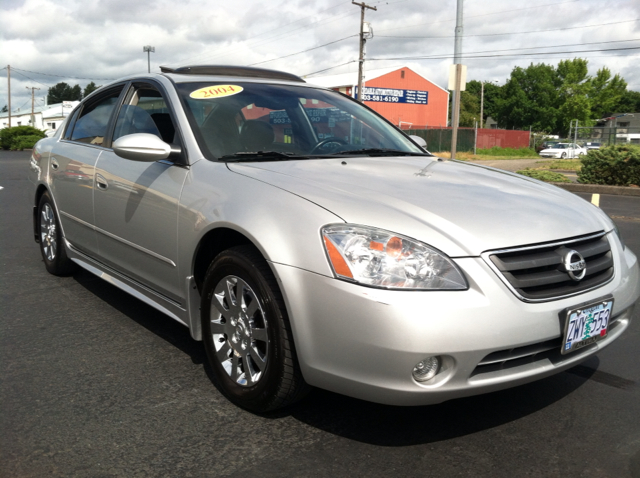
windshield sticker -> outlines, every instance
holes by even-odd
[[[216,85],[212,86],[209,86],[193,91],[190,95],[191,98],[198,99],[212,99],[224,97],[234,95],[239,93],[243,91],[243,88],[241,86],[233,85]]]

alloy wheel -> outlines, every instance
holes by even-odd
[[[43,250],[46,257],[49,261],[53,261],[56,257],[57,237],[56,230],[57,228],[55,216],[53,210],[49,204],[45,203],[41,210],[40,233],[40,239]]]
[[[266,317],[260,301],[251,287],[241,278],[229,275],[219,281],[215,288],[211,303],[211,330],[216,357],[233,382],[246,387],[255,385],[263,375],[266,368],[267,362],[269,343]]]

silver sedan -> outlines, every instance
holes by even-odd
[[[295,403],[313,386],[376,402],[400,405],[430,404],[527,383],[572,367],[615,341],[629,326],[632,308],[640,295],[637,257],[624,246],[612,221],[602,211],[574,195],[532,179],[463,162],[441,160],[426,151],[420,138],[408,137],[383,118],[352,99],[286,73],[238,67],[187,67],[122,79],[104,87],[83,100],[53,137],[41,140],[34,149],[30,164],[35,241],[40,245],[45,267],[54,275],[68,275],[81,266],[187,326],[194,340],[203,341],[218,386],[234,404],[261,413]]]

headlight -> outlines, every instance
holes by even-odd
[[[611,223],[613,230],[618,238],[622,247],[623,252],[626,248],[626,246],[623,240],[620,232],[614,220],[607,214],[607,216],[609,219]]]
[[[453,261],[442,253],[418,241],[387,231],[369,227],[350,225],[331,225],[323,228],[322,232],[325,248],[334,272],[337,277],[376,287],[392,289],[449,290],[464,290],[468,288],[466,280]]]

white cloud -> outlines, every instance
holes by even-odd
[[[142,49],[143,45],[154,45],[156,52],[151,54],[152,69],[158,71],[159,65],[178,66],[188,64],[232,64],[247,65],[277,58],[356,34],[359,26],[359,9],[348,0],[261,0],[184,0],[178,3],[167,0],[3,0],[0,4],[0,63],[12,66],[12,107],[31,101],[26,86],[38,86],[41,97],[46,95],[46,87],[62,81],[83,86],[93,79],[98,83],[147,70],[147,58]],[[579,57],[588,58],[591,75],[605,65],[615,74],[620,73],[634,90],[640,90],[640,51],[575,53],[560,55],[540,54],[518,57],[524,52],[551,51],[541,46],[558,46],[557,51],[640,47],[640,2],[632,0],[613,0],[606,2],[595,0],[533,0],[525,3],[506,0],[469,1],[465,2],[463,53],[469,55],[473,52],[518,49],[490,58],[466,60],[469,79],[505,81],[514,67],[543,62],[555,64],[561,59]],[[367,43],[367,59],[445,55],[441,59],[368,61],[367,69],[406,64],[445,87],[453,53],[456,1],[392,0],[367,0],[379,10],[366,10],[366,19],[372,23],[376,37]],[[259,65],[301,75],[351,62],[326,74],[356,71],[359,39],[353,37],[329,46]],[[0,107],[7,102],[6,69],[0,75]],[[559,46],[580,43],[610,42],[619,40],[635,41],[567,47]],[[587,25],[601,25],[583,29]]]

